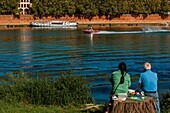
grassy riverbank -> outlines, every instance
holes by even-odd
[[[56,106],[48,106],[40,105],[36,105],[21,103],[9,103],[5,101],[1,100],[0,101],[0,112],[3,113],[95,113],[93,112],[98,113],[103,113],[101,108],[99,111],[98,109],[90,110],[82,110],[81,111],[82,107],[66,106],[64,107]]]
[[[10,103],[3,100],[0,100],[0,112],[3,113],[80,113],[80,110],[78,108],[72,107],[68,107],[62,108],[58,106],[50,106],[34,105],[22,103]]]
[[[6,77],[1,78],[0,87],[0,113],[54,113],[71,113],[90,112],[90,110],[85,110],[85,105],[89,104],[93,105],[94,101],[90,93],[90,88],[91,86],[89,82],[85,80],[85,78],[80,75],[81,76],[75,76],[72,72],[61,74],[61,76],[57,78],[49,78],[45,77],[44,78],[42,74],[36,74],[21,72],[17,72],[13,73],[9,73]]]
[[[9,73],[6,77],[2,78],[1,77],[0,88],[0,113],[85,113],[103,113],[104,109],[107,107],[107,104],[95,105],[95,102],[91,96],[90,92],[91,85],[84,77],[80,76],[74,76],[74,73],[71,72],[62,74],[57,78],[49,78],[45,77],[41,74],[26,73],[21,71],[22,72]],[[166,92],[162,95],[161,104],[161,109],[162,113],[166,113],[170,112],[170,92]]]
[[[48,106],[40,105],[36,105],[21,103],[10,103],[3,100],[0,100],[0,113],[104,113],[104,108],[107,106],[102,105],[101,107],[97,107],[100,105],[94,105],[94,107],[89,109],[86,107],[85,109],[85,106],[78,107],[72,106],[67,106],[63,107],[57,106]]]

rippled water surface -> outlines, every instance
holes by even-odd
[[[92,93],[96,100],[101,101],[107,100],[110,89],[110,84],[108,78],[113,70],[117,70],[117,66],[120,62],[124,61],[128,66],[128,70],[129,74],[133,76],[138,75],[143,71],[143,63],[147,61],[151,62],[153,71],[157,72],[159,76],[159,81],[168,81],[165,83],[169,83],[170,79],[170,32],[160,33],[128,33],[123,31],[133,31],[137,29],[133,28],[108,28],[103,30],[108,34],[96,34],[92,35],[83,33],[81,29],[39,29],[21,28],[23,29],[0,30],[0,76],[4,76],[4,73],[11,71],[18,70],[22,70],[34,72],[42,72],[49,76],[55,77],[59,76],[61,72],[70,70],[72,69],[76,75],[82,75],[87,77],[93,84]],[[111,33],[113,31],[122,31],[118,34]],[[134,82],[132,85],[136,83]]]

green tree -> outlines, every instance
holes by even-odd
[[[159,0],[155,0],[150,2],[151,12],[154,13],[159,13],[161,9],[161,1]]]
[[[170,11],[169,7],[170,8],[169,4],[167,3],[170,1],[166,0],[162,0],[161,5],[161,13],[165,14],[169,12]]]
[[[97,15],[98,13],[98,9],[96,9],[96,7],[93,1],[92,3],[90,0],[82,0],[82,4],[84,4],[83,7],[83,15],[88,18],[92,18],[92,17]]]
[[[56,7],[54,11],[53,10],[53,15],[56,17],[64,16],[63,8],[62,4],[62,0],[57,0],[59,1],[55,0],[54,5],[53,3],[53,7]]]
[[[118,15],[125,13],[134,14],[136,15],[141,14],[162,13],[166,13],[169,12],[169,4],[168,0],[142,0],[144,1],[138,0],[92,0],[94,1],[90,0],[34,0],[33,2],[33,6],[31,9],[34,16],[45,17],[43,16],[48,16],[59,17],[68,15],[71,16],[76,15],[74,16],[85,17],[90,19],[94,16],[105,16],[109,19],[110,19],[115,16]],[[3,9],[0,13],[6,13],[10,10],[8,6],[7,8],[7,5],[3,6],[4,3],[6,4],[8,3],[3,2],[6,0],[4,0],[0,2],[0,3],[3,7],[0,8],[1,9]]]
[[[75,2],[71,0],[64,0],[62,4],[62,7],[65,15],[73,16],[74,15],[76,11]]]
[[[0,14],[14,14],[18,13],[18,8],[19,0],[9,0],[11,1],[7,0],[1,0],[0,3],[1,7],[0,8]]]
[[[150,0],[144,0],[143,3],[143,4],[145,8],[144,9],[144,13],[150,14],[151,12],[150,4]]]
[[[120,3],[118,3],[119,5],[118,9],[120,13],[128,13],[130,11],[128,1],[121,1],[121,6]]]
[[[111,17],[117,14],[118,12],[118,6],[117,1],[113,0],[102,0],[100,4],[101,4],[99,8],[100,8],[99,12],[103,15],[107,17],[109,19],[113,18]]]
[[[131,13],[137,15],[141,13],[143,9],[143,3],[142,5],[141,1],[137,0],[133,0],[130,4],[131,9]]]

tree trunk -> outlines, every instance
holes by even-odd
[[[137,100],[127,99],[126,101],[122,101],[114,100],[114,102],[112,102],[112,105],[108,106],[107,111],[106,113],[156,113],[156,102],[154,98],[152,97],[145,97],[145,99],[143,100]]]

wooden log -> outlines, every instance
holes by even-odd
[[[152,97],[145,97],[145,99],[143,100],[136,100],[128,99],[124,101],[114,100],[112,103],[112,105],[109,105],[107,109],[107,112],[105,113],[156,113],[156,100]]]

